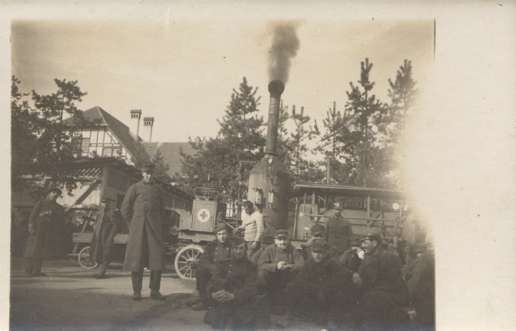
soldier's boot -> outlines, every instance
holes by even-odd
[[[34,276],[48,276],[40,270],[42,270],[42,259],[38,258],[33,260],[33,269],[32,271]]]
[[[143,273],[137,272],[132,272],[131,274],[131,278],[133,290],[133,300],[134,300],[138,301],[142,299],[141,293],[142,287],[143,277]]]
[[[101,278],[105,278],[106,274],[107,267],[108,263],[107,262],[103,262],[99,267],[99,270],[95,277],[100,279]]]
[[[165,300],[165,297],[161,295],[160,291],[159,293],[160,288],[161,278],[161,271],[151,271],[150,280],[151,298],[155,300]]]

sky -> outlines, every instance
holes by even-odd
[[[201,19],[183,18],[166,21],[48,20],[18,20],[13,22],[11,34],[12,58],[12,71],[22,82],[22,89],[29,91],[33,89],[41,93],[49,93],[55,90],[54,78],[77,80],[81,89],[87,93],[80,105],[81,110],[99,105],[136,131],[136,125],[129,117],[130,109],[142,109],[143,115],[156,117],[151,141],[168,142],[187,141],[189,137],[201,136],[214,137],[218,130],[217,119],[222,118],[233,89],[238,87],[244,75],[250,84],[257,87],[261,100],[260,110],[265,119],[268,105],[268,53],[272,38],[272,28],[277,21],[254,19],[236,22],[222,17],[211,19],[205,17]],[[374,65],[370,78],[376,82],[375,92],[386,101],[387,79],[393,77],[405,58],[412,61],[416,81],[422,80],[433,59],[433,20],[376,20],[372,18],[367,20],[351,20],[335,21],[308,19],[295,21],[300,46],[291,63],[290,74],[283,97],[284,104],[305,108],[305,113],[314,119],[320,119],[335,100],[339,108],[344,105],[350,81],[359,79],[360,63],[367,56]],[[145,140],[149,140],[149,131],[141,125],[140,136]]]

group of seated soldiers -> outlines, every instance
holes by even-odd
[[[402,275],[402,261],[397,253],[383,244],[380,235],[371,235],[353,242],[350,248],[343,252],[330,247],[324,237],[324,227],[316,224],[312,229],[312,237],[298,249],[291,244],[287,230],[277,229],[274,234],[274,243],[264,246],[249,257],[246,251],[246,244],[242,239],[231,235],[225,225],[221,224],[216,228],[216,238],[205,250],[196,268],[197,289],[201,300],[193,308],[207,310],[204,321],[216,329],[243,330],[269,328],[270,314],[287,315],[289,320],[296,317],[308,319],[327,329],[348,329],[376,327],[399,329],[399,325],[408,325],[411,318],[421,324],[433,325],[433,258],[420,258],[411,262],[407,280]]]

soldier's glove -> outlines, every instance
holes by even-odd
[[[359,274],[355,272],[356,273],[353,273],[352,279],[353,283],[357,286],[361,286],[362,284],[362,280]]]
[[[224,298],[223,296],[222,302],[230,302],[234,300],[234,295],[232,293],[228,292],[224,292]]]
[[[226,291],[222,290],[220,290],[211,294],[212,298],[218,302],[222,302],[222,297],[223,299],[224,293]]]
[[[276,265],[277,270],[281,270],[280,271],[285,269],[287,265],[287,262],[283,261],[281,261],[277,263],[277,267]]]

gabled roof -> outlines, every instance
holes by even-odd
[[[143,144],[148,154],[152,157],[157,153],[158,149],[163,157],[164,161],[169,167],[167,174],[172,177],[177,173],[182,174],[181,151],[185,154],[192,155],[196,152],[188,142],[166,142],[164,143],[145,143]]]
[[[77,125],[83,128],[93,128],[106,127],[119,141],[129,152],[132,155],[133,161],[136,165],[141,165],[150,161],[150,158],[142,144],[142,140],[138,137],[133,136],[127,126],[99,106],[94,107],[81,112],[84,121],[78,120],[72,117],[64,121],[65,124],[73,125]]]

